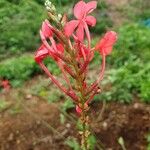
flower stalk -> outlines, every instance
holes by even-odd
[[[62,16],[61,14],[57,14],[57,10],[53,4],[47,0],[45,4],[48,12],[49,20],[45,20],[42,25],[40,32],[41,39],[42,43],[41,47],[38,49],[35,55],[35,61],[39,64],[41,68],[47,75],[50,79],[64,94],[68,96],[72,99],[76,106],[76,110],[79,116],[80,121],[82,124],[82,131],[79,132],[81,136],[81,150],[89,150],[90,145],[88,143],[88,138],[90,134],[90,126],[89,121],[88,110],[90,109],[89,104],[93,99],[95,95],[101,92],[99,85],[104,76],[106,56],[110,54],[113,46],[117,39],[117,34],[113,31],[108,31],[104,36],[93,49],[91,46],[91,37],[89,29],[89,26],[96,26],[96,18],[90,15],[92,11],[97,7],[97,1],[91,1],[86,3],[82,0],[77,3],[74,8],[74,15],[76,19],[67,22],[67,15],[65,14]],[[88,67],[93,58],[96,51],[98,51],[102,57],[102,63],[100,73],[96,81],[92,85],[88,85],[87,79],[88,71],[89,73]],[[48,69],[45,65],[43,61],[46,57],[48,57],[55,61],[57,65],[60,69],[67,84],[64,85],[60,83]],[[53,22],[53,27],[50,22]]]

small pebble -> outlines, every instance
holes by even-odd
[[[139,103],[135,103],[133,106],[134,109],[138,109],[140,107]]]
[[[108,126],[107,122],[103,122],[103,124],[102,125],[104,130],[107,130]]]
[[[66,128],[70,128],[71,126],[70,122],[69,124],[68,122],[66,125]]]
[[[32,97],[32,95],[31,94],[27,94],[26,97],[26,99],[30,100]]]

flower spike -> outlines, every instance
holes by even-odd
[[[52,26],[48,20],[43,21],[40,31],[40,35],[42,43],[40,47],[35,54],[35,61],[39,64],[41,68],[48,76],[53,83],[64,93],[72,99],[76,107],[76,111],[79,117],[83,127],[81,134],[81,149],[89,150],[89,146],[87,140],[90,132],[89,127],[89,117],[87,112],[90,108],[90,104],[96,94],[100,93],[101,91],[99,84],[103,80],[106,64],[106,59],[107,55],[111,54],[114,45],[117,40],[117,33],[113,31],[108,31],[97,44],[93,49],[91,46],[91,36],[89,26],[93,28],[96,24],[96,18],[90,14],[97,8],[97,0],[94,1],[84,2],[84,0],[79,0],[74,7],[73,12],[75,19],[71,20],[68,22],[66,13],[65,15],[58,14],[56,9],[54,5],[48,0],[47,0],[45,4],[48,11],[48,16],[55,26]],[[87,81],[88,78],[89,66],[90,63],[94,57],[96,49],[100,53],[102,58],[102,62],[100,66],[100,71],[97,77],[93,83],[89,85]],[[50,57],[56,64],[59,69],[60,69],[63,76],[62,80],[66,80],[66,84],[62,84],[48,69],[45,65],[43,61],[46,57]]]

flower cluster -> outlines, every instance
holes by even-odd
[[[76,111],[80,114],[85,110],[87,110],[89,104],[95,95],[100,92],[99,83],[103,79],[105,68],[105,61],[106,56],[110,54],[115,43],[117,39],[117,34],[113,31],[108,31],[101,40],[97,43],[95,47],[91,47],[91,38],[89,28],[90,25],[92,27],[96,25],[96,18],[90,15],[97,6],[97,1],[91,1],[86,3],[82,0],[75,5],[73,12],[75,17],[76,18],[70,21],[67,21],[67,17],[65,13],[63,16],[57,13],[55,7],[51,3],[47,1],[46,6],[50,20],[51,21],[45,20],[43,23],[41,28],[40,33],[42,44],[35,54],[35,60],[45,72],[57,87],[73,100],[76,105]],[[102,62],[100,72],[97,78],[93,84],[89,85],[88,86],[87,81],[88,67],[94,56],[95,51],[99,51],[99,52],[102,57]],[[62,85],[56,78],[48,69],[45,65],[43,61],[47,56],[54,60],[62,72],[66,84]]]

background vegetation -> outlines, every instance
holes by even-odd
[[[66,145],[75,150],[79,150],[78,138],[75,138],[74,129],[81,128],[80,121],[77,124],[71,125],[77,118],[74,114],[74,104],[66,97],[46,78],[41,70],[34,60],[34,53],[40,44],[39,30],[43,21],[47,16],[44,6],[44,0],[0,0],[0,87],[2,80],[7,79],[11,83],[11,88],[10,92],[3,92],[2,86],[0,89],[0,120],[2,120],[0,142],[4,141],[4,145],[9,149],[9,144],[13,150],[12,144],[16,143],[17,147],[23,143],[22,137],[25,136],[25,144],[32,146],[36,143],[40,145],[40,140],[46,141],[45,147],[47,146],[49,137],[52,144],[62,147],[61,140],[55,139],[55,135],[67,134],[64,139]],[[141,140],[147,146],[147,150],[150,150],[150,139],[148,110],[150,102],[150,39],[150,0],[121,0],[116,3],[114,0],[98,0],[98,8],[94,14],[97,19],[97,24],[95,28],[91,28],[93,44],[93,46],[107,30],[115,30],[118,34],[118,40],[111,55],[107,57],[107,68],[105,77],[102,83],[102,93],[98,95],[94,98],[95,102],[100,100],[104,103],[93,103],[91,110],[92,119],[93,124],[92,129],[94,134],[90,136],[89,141],[90,149],[94,149],[94,146],[104,144],[101,140],[105,139],[109,144],[113,144],[118,140],[119,145],[132,146],[141,146]],[[73,17],[72,12],[72,7],[77,0],[51,0],[56,6],[59,13],[68,12],[68,18]],[[90,67],[92,73],[90,77],[93,81],[97,70],[101,62],[100,54],[96,52],[95,57]],[[52,73],[57,75],[60,80],[60,71],[56,65],[52,60],[48,59],[44,61]],[[50,130],[55,133],[51,138]],[[56,103],[48,106],[46,102],[51,103]],[[123,105],[126,103],[131,103],[131,105]],[[1,145],[0,143],[0,149],[5,149]],[[120,103],[108,103],[116,101]],[[44,128],[43,133],[40,126]],[[7,130],[8,135],[4,136]],[[6,115],[1,114],[6,111]],[[49,128],[45,131],[45,126]],[[61,133],[56,133],[58,129]],[[103,127],[106,133],[103,133]],[[44,123],[40,120],[45,120]],[[48,120],[52,117],[51,121]],[[107,107],[105,101],[107,101]],[[13,121],[16,117],[17,119]]]
[[[98,36],[102,35],[104,32],[110,28],[112,28],[118,32],[119,38],[112,55],[108,57],[108,65],[109,63],[107,74],[109,75],[105,79],[103,83],[106,89],[103,94],[96,97],[95,100],[109,100],[107,101],[115,100],[123,102],[129,102],[137,97],[141,100],[146,102],[150,102],[150,91],[149,93],[150,85],[150,64],[149,60],[150,56],[150,43],[149,39],[150,31],[150,22],[149,18],[150,14],[150,10],[148,8],[150,4],[148,0],[143,3],[142,1],[133,0],[132,2],[129,2],[128,6],[122,8],[118,8],[121,14],[125,14],[126,21],[119,26],[116,26],[109,14],[109,7],[104,1],[98,4],[98,9],[95,14],[98,20],[96,28],[91,30]],[[43,19],[46,18],[46,13],[44,10],[43,4],[44,4],[42,0],[0,0],[0,29],[1,33],[0,40],[0,78],[5,78],[11,81],[12,86],[16,87],[17,86],[22,85],[24,81],[28,80],[41,72],[40,70],[34,61],[33,57],[33,53],[38,47],[40,42],[39,35],[39,30]],[[63,0],[61,1],[57,0],[53,0],[57,7],[60,12],[67,8],[70,15],[71,15],[71,8],[69,9],[68,6],[72,6],[75,1]],[[51,60],[48,64],[50,65],[53,72],[58,74],[59,72]],[[99,57],[95,57],[97,58],[93,62],[93,69],[97,64]],[[93,41],[97,42],[97,38]]]

